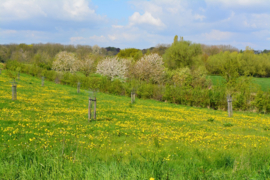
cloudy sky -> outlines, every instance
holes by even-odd
[[[168,44],[172,42],[175,35],[182,36],[187,40],[197,43],[212,45],[227,44],[244,50],[247,45],[256,50],[270,49],[270,0],[0,0],[0,44],[19,43],[46,43],[77,44],[98,45],[102,47],[113,46],[122,48],[128,48],[132,47],[141,49],[146,48],[160,44]]]

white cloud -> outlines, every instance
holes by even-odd
[[[139,12],[135,12],[130,18],[129,16],[129,20],[131,27],[132,25],[141,24],[146,24],[155,26],[159,27],[163,27],[165,26],[159,18],[155,18],[150,14],[152,13],[146,12],[142,15],[141,16]]]
[[[70,40],[71,43],[73,44],[84,39],[84,37],[71,37]]]
[[[113,41],[117,39],[118,38],[114,35],[108,35],[109,39]]]
[[[93,44],[98,44],[106,42],[108,42],[108,38],[104,37],[106,36],[100,35],[101,36],[93,35],[95,36],[85,37],[81,36],[75,37],[70,37],[69,40],[70,40],[69,43],[74,44],[90,44],[95,45]]]
[[[252,35],[253,36],[258,39],[258,38],[261,39],[268,39],[266,38],[270,36],[270,30],[262,30],[260,31],[256,31],[251,33]]]
[[[194,17],[195,20],[198,20],[203,21],[203,19],[207,18],[203,15],[195,14]]]
[[[243,25],[248,28],[255,28],[266,29],[270,29],[270,24],[269,20],[270,18],[270,14],[265,14],[265,13],[263,14],[256,14],[246,15],[244,22],[243,20]]]
[[[13,20],[32,19],[40,17],[48,17],[53,19],[68,20],[73,20],[77,21],[88,20],[88,19],[93,20],[93,19],[98,20],[105,18],[96,14],[94,9],[90,8],[89,4],[87,0],[59,0],[55,1],[51,0],[1,0],[0,7],[0,20]]]
[[[88,3],[87,1],[83,0],[64,0],[63,3],[62,7],[63,15],[66,15],[67,18],[72,18],[78,20],[83,20],[89,16],[90,14],[90,16],[94,14],[95,14],[95,10],[89,8]],[[59,17],[62,17],[62,14],[58,13]]]
[[[188,2],[190,1],[184,0],[154,0],[146,1],[138,0],[134,0],[130,2],[136,7],[137,12],[136,16],[139,16],[139,12],[145,12],[145,17],[147,12],[148,13],[157,20],[163,24],[165,24],[156,30],[165,30],[165,28],[180,33],[182,27],[185,27],[185,29],[191,24],[199,19],[203,19],[204,15],[200,13],[200,17],[195,15],[199,13],[198,12],[193,12],[191,8],[189,7]],[[151,29],[151,31],[155,31],[155,29]],[[135,14],[132,15],[135,16]],[[156,24],[158,24],[157,21]],[[178,30],[181,29],[180,31]]]
[[[94,41],[97,42],[106,42],[107,40],[108,39],[104,36],[103,35],[99,36],[94,35],[94,36],[89,37],[89,39]]]
[[[31,17],[32,16],[47,16],[47,15],[42,9],[38,3],[37,3],[33,0],[23,0],[25,1],[17,0],[1,0],[0,7],[0,19],[11,20],[22,19],[26,19]]]
[[[203,33],[202,35],[205,39],[210,40],[220,41],[223,40],[229,40],[233,35],[233,33],[231,32],[227,32],[216,30],[212,30],[211,32],[207,33]]]
[[[133,31],[132,29],[126,29],[121,31],[115,32],[112,34],[108,35],[109,40],[114,41],[134,41],[141,37],[141,33],[137,31]]]
[[[13,34],[18,32],[15,30],[4,30],[0,29],[1,34]]]
[[[125,26],[119,25],[112,25],[113,28],[123,28]]]
[[[207,4],[213,5],[212,4],[216,5],[221,4],[224,6],[229,7],[245,7],[262,6],[269,6],[269,0],[233,0],[235,1],[227,0],[205,0]]]

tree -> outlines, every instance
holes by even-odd
[[[152,81],[154,83],[159,83],[161,82],[164,75],[164,70],[163,61],[162,57],[157,54],[150,54],[142,57],[135,65],[133,71],[134,74],[137,79],[148,81]]]
[[[91,55],[89,55],[77,61],[78,69],[84,73],[87,78],[91,72],[93,72],[95,67],[94,66],[94,62],[95,64],[93,57],[92,59]]]
[[[191,67],[193,64],[193,57],[194,57],[202,53],[201,47],[200,44],[194,44],[188,41],[181,40],[181,41],[174,42],[171,46],[171,47],[168,48],[163,56],[165,64],[165,66],[169,68],[170,69],[174,69],[186,67],[192,68]]]
[[[163,44],[159,44],[151,50],[151,53],[155,53],[160,55],[161,57],[169,47],[170,45]]]
[[[3,62],[7,61],[9,57],[8,56],[9,49],[5,46],[1,45],[0,48],[0,62]]]
[[[93,53],[96,54],[100,54],[101,53],[101,49],[98,45],[94,45],[92,48]]]
[[[40,67],[43,68],[48,69],[46,70],[51,70],[52,68],[53,58],[50,57],[47,52],[42,51],[38,51],[34,56],[32,59],[33,59],[34,64],[35,64]]]
[[[141,50],[133,48],[129,48],[121,50],[120,51],[117,55],[119,58],[132,58],[136,61],[139,60],[142,56],[143,55]]]
[[[237,52],[233,53],[228,52],[230,51],[225,51],[223,55],[224,60],[223,58],[224,63],[222,67],[221,65],[221,70],[222,74],[226,81],[227,90],[229,94],[234,94],[232,93],[236,90],[235,88],[236,82],[237,84],[237,79],[239,76],[239,69],[240,65],[238,60],[237,59]]]
[[[174,43],[175,45],[178,41],[178,36],[176,35],[175,35],[173,44]]]
[[[75,55],[74,53],[70,53],[65,51],[61,51],[63,52],[60,52],[56,55],[55,60],[53,63],[52,68],[53,69],[57,71],[62,71],[66,72],[68,71],[72,73],[78,70],[78,65],[76,61]]]
[[[126,75],[128,67],[127,64],[127,60],[123,59],[119,59],[118,57],[106,57],[105,59],[98,63],[96,73],[106,76],[111,80],[118,79],[122,80],[122,81],[126,79]]]

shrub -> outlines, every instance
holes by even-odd
[[[111,82],[111,84],[109,88],[109,93],[117,95],[124,95],[124,90],[122,82],[118,79],[115,79],[115,80]]]
[[[154,85],[152,84],[144,83],[143,82],[139,88],[138,87],[137,94],[139,98],[147,99],[151,99],[153,97],[153,93],[154,87],[153,87]]]
[[[21,65],[18,61],[14,60],[8,60],[6,63],[6,69],[8,69],[14,71],[16,70],[16,68],[21,66]]]
[[[253,105],[254,103],[254,105],[257,109],[258,113],[259,112],[269,113],[270,111],[270,91],[269,91],[266,93],[262,92],[264,91],[259,91],[256,96]]]

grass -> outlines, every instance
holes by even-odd
[[[262,91],[268,91],[270,88],[270,78],[255,78],[254,76],[253,80],[254,84],[260,85],[258,86],[260,87]],[[224,78],[220,76],[208,76],[212,81],[214,85],[217,85],[219,83],[224,83]]]
[[[135,104],[130,105],[130,98],[99,93],[97,95],[97,120],[87,120],[88,93],[82,89],[79,95],[75,88],[61,85],[46,81],[44,87],[41,86],[41,80],[22,73],[17,89],[18,93],[18,101],[11,101],[11,85],[4,71],[0,76],[0,179],[148,179],[152,178],[159,179],[265,179],[270,178],[270,154],[269,149],[270,137],[269,133],[270,119],[268,115],[234,112],[233,118],[228,118],[226,111],[217,111],[165,103],[152,100],[143,100],[137,99]]]

